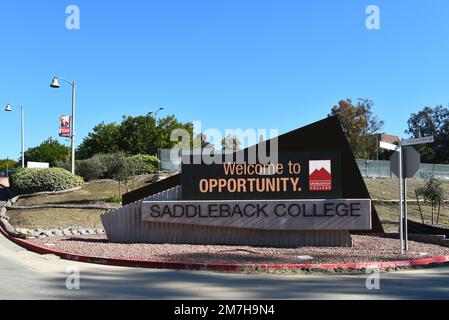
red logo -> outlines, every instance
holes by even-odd
[[[309,185],[310,191],[332,191],[332,177],[331,160],[321,160],[319,161],[310,161],[309,164],[310,175],[309,178]]]

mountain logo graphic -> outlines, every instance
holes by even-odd
[[[310,191],[319,191],[324,192],[332,191],[332,169],[331,160],[315,160],[309,162],[309,168],[310,172],[309,179],[309,187]]]

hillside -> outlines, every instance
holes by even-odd
[[[16,210],[8,212],[11,218],[11,223],[18,227],[33,229],[78,226],[94,228],[101,227],[100,216],[105,210],[55,209],[35,209],[33,210]],[[43,204],[87,204],[104,203],[106,198],[112,195],[117,194],[118,186],[115,182],[109,181],[99,181],[84,185],[81,190],[66,194],[29,198],[20,200],[16,205],[23,206],[29,206]],[[391,179],[366,179],[365,181],[373,199],[384,200],[396,200],[399,198],[398,181]],[[399,208],[398,204],[382,204],[376,203],[375,205],[381,220],[387,232],[397,232],[398,228],[399,214]],[[414,191],[423,185],[423,181],[411,180],[408,183],[408,196],[410,200],[415,200]],[[440,225],[449,229],[449,207],[446,205],[442,207],[440,221]],[[409,218],[415,221],[422,222],[421,216],[417,205],[409,205]],[[431,208],[427,205],[421,205],[426,223],[430,223],[431,219]],[[141,177],[135,187],[143,186],[150,177]],[[449,181],[446,181],[442,184],[447,195],[446,198],[449,199]]]
[[[373,199],[382,200],[399,200],[399,187],[398,180],[394,179],[365,179],[366,184]],[[383,204],[375,203],[375,207],[384,226],[386,232],[398,232],[399,224],[399,204]],[[407,190],[408,200],[416,200],[415,191],[418,188],[424,186],[424,181],[420,180],[407,180]],[[449,205],[445,205],[441,207],[439,226],[446,228],[449,228]],[[408,206],[409,219],[418,222],[422,223],[422,219],[418,205],[412,204]],[[431,206],[423,204],[421,208],[424,220],[427,224],[431,224]],[[449,181],[443,181],[443,188],[446,194],[445,198],[449,200]]]

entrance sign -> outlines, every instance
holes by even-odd
[[[333,230],[371,230],[372,226],[371,217],[371,200],[363,199],[359,200],[312,200],[264,201],[167,201],[163,202],[155,201],[142,202],[142,221],[165,223],[185,224],[265,230],[318,230],[322,231]]]
[[[383,233],[383,228],[341,125],[337,117],[331,117],[232,154],[221,153],[184,155],[181,173],[134,191],[124,196],[123,207],[105,213],[101,218],[109,241],[121,243],[143,243],[262,246],[269,247],[349,247],[353,245],[351,231]],[[264,161],[264,153],[258,158],[261,148],[271,155]]]
[[[194,161],[184,161],[182,178],[183,192],[183,200],[248,200],[301,199],[336,199],[341,198],[341,158],[339,152],[325,151],[317,152],[279,153],[278,163],[272,164],[251,163],[247,162],[228,161],[224,154],[222,164],[202,165],[194,164],[196,159],[188,159]],[[247,155],[243,159],[248,160]]]

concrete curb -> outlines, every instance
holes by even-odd
[[[77,205],[69,204],[43,204],[43,205],[21,206],[8,205],[6,209],[10,211],[19,210],[25,210],[48,209],[78,209],[107,210],[111,210],[119,208],[116,206],[107,205],[99,204],[98,205],[94,204]]]
[[[11,236],[0,226],[0,233],[8,239],[18,245],[30,251],[44,255],[54,255],[66,260],[110,266],[131,267],[154,269],[185,270],[201,270],[219,272],[228,272],[232,273],[239,272],[290,271],[334,271],[349,270],[365,272],[368,269],[375,269],[384,270],[399,269],[413,267],[423,267],[435,265],[440,265],[449,262],[449,256],[444,256],[407,261],[385,262],[354,263],[338,264],[263,264],[259,265],[253,264],[213,264],[201,263],[136,260],[116,259],[85,256],[55,250],[35,244],[30,241],[17,238]]]
[[[83,188],[81,187],[75,187],[77,188],[73,188],[65,190],[60,191],[40,192],[32,194],[17,195],[10,199],[11,203],[13,204],[17,202],[19,200],[23,198],[31,198],[40,196],[45,195],[57,195],[64,194],[72,192],[81,190]]]

